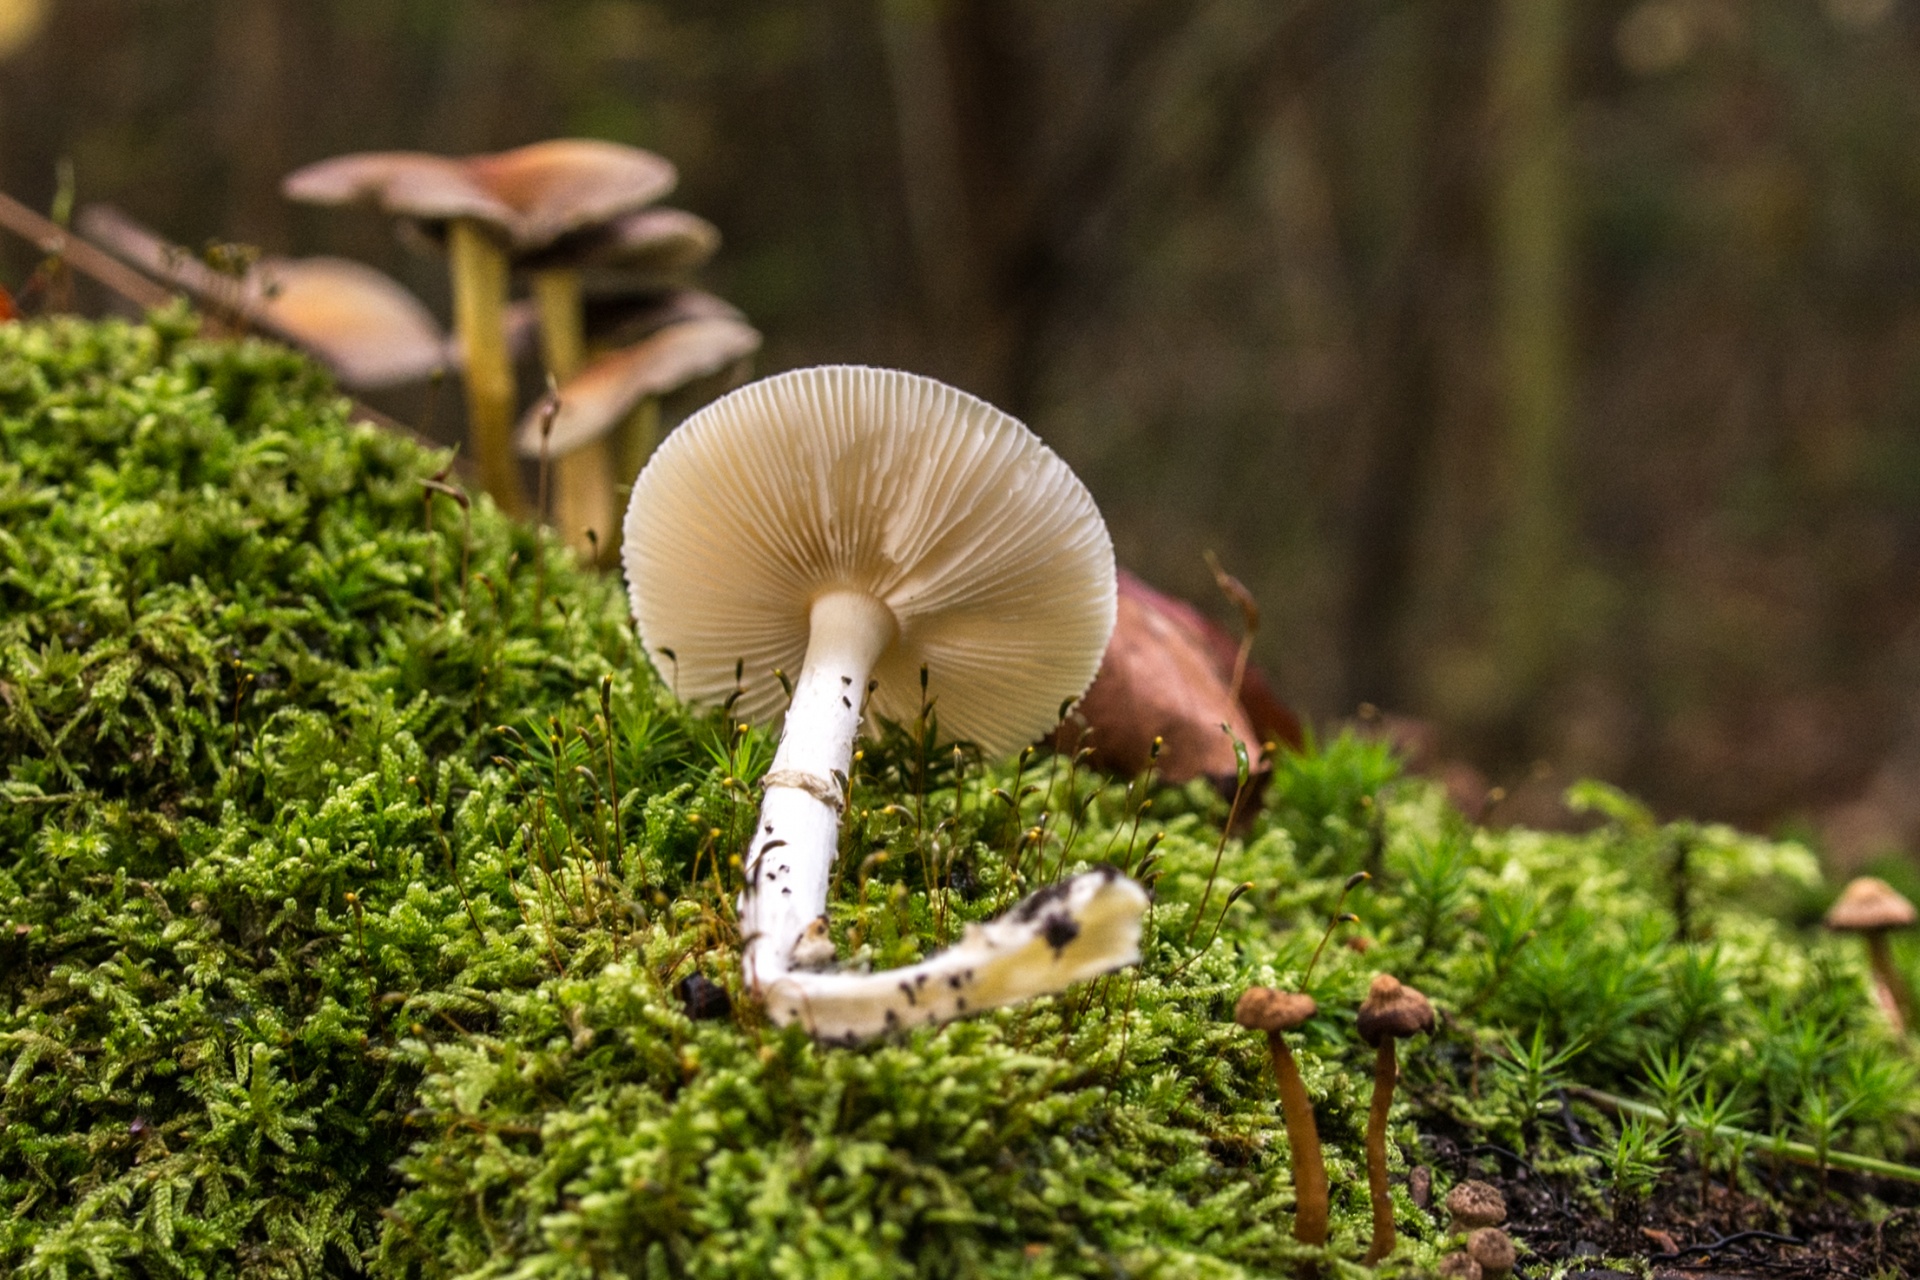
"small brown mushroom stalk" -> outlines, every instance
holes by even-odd
[[[1433,1030],[1434,1015],[1430,1004],[1424,995],[1387,974],[1376,975],[1360,1010],[1357,1028],[1363,1040],[1376,1048],[1376,1067],[1366,1140],[1370,1196],[1373,1214],[1373,1237],[1364,1261],[1370,1267],[1392,1253],[1397,1241],[1387,1170],[1387,1129],[1397,1074],[1396,1039]]]
[[[1281,1101],[1283,1121],[1288,1134],[1296,1201],[1294,1237],[1303,1243],[1316,1246],[1325,1245],[1328,1231],[1329,1197],[1325,1164],[1311,1103],[1296,1063],[1284,1038],[1284,1032],[1297,1028],[1318,1011],[1312,997],[1256,986],[1243,993],[1236,1007],[1236,1019],[1242,1026],[1266,1032]]]
[[[1838,932],[1861,933],[1867,946],[1875,999],[1896,1035],[1904,1036],[1913,1019],[1913,998],[1907,983],[1892,959],[1888,932],[1914,925],[1917,913],[1913,904],[1881,878],[1862,875],[1849,883],[1824,918],[1828,928]]]

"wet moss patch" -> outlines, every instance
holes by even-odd
[[[1220,796],[1101,779],[1062,754],[987,761],[940,741],[932,716],[892,730],[857,760],[832,912],[841,954],[879,966],[913,959],[1073,869],[1109,862],[1154,884],[1145,963],[1053,999],[848,1050],[768,1027],[739,991],[732,898],[771,743],[762,731],[682,709],[635,653],[619,589],[476,500],[469,514],[432,484],[447,460],[363,425],[304,361],[265,343],[202,343],[180,315],[145,323],[0,325],[0,1273],[28,1276],[145,1275],[1282,1275],[1318,1256],[1326,1274],[1356,1273],[1370,1223],[1362,1148],[1371,1064],[1352,1013],[1373,974],[1391,971],[1434,999],[1439,1031],[1407,1045],[1390,1153],[1403,1243],[1387,1271],[1430,1268],[1445,1244],[1405,1176],[1470,1138],[1522,1154],[1601,1214],[1626,1214],[1647,1189],[1702,1178],[1785,1200],[1816,1195],[1818,1174],[1769,1157],[1768,1141],[1812,1141],[1902,1159],[1915,1141],[1915,1073],[1867,1000],[1864,958],[1804,927],[1824,891],[1807,852],[1718,828],[1662,827],[1617,794],[1588,788],[1604,824],[1578,836],[1473,829],[1377,746],[1342,738],[1281,762],[1263,815],[1229,840]],[[1297,987],[1335,909],[1354,912],[1312,972],[1320,1013],[1292,1039],[1329,1155],[1334,1227],[1325,1256],[1291,1240],[1291,1172],[1264,1040],[1231,1021],[1246,984]],[[1583,1083],[1630,1094],[1664,1116],[1620,1169],[1621,1122],[1564,1086]],[[1689,1122],[1716,1109],[1756,1140],[1702,1139]]]

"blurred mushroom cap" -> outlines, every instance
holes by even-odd
[[[1293,1030],[1315,1015],[1317,1008],[1316,1002],[1306,994],[1283,992],[1269,987],[1249,987],[1237,1001],[1235,1019],[1241,1026],[1260,1031],[1284,1031]]]
[[[1882,879],[1864,875],[1850,882],[1826,914],[1825,923],[1831,930],[1869,932],[1910,926],[1916,922],[1916,910],[1913,903]]]
[[[495,153],[457,158],[405,151],[356,153],[320,161],[295,171],[282,181],[282,193],[295,201],[332,205],[369,201],[387,213],[436,227],[454,219],[471,219],[492,228],[515,254],[543,249],[557,239],[646,205],[671,191],[678,177],[673,165],[662,157],[639,148],[593,139],[556,139]]]
[[[551,456],[563,456],[610,432],[645,398],[662,396],[745,359],[761,346],[761,334],[743,322],[729,319],[702,319],[669,325],[637,343],[594,360],[559,388],[559,402],[545,447]],[[523,456],[538,457],[542,450],[541,429],[547,407],[539,402],[524,415],[516,433],[516,448]]]
[[[559,238],[544,249],[521,258],[519,265],[526,270],[573,269],[603,270],[644,277],[670,277],[692,271],[710,260],[721,246],[721,232],[710,222],[692,213],[675,208],[653,207],[638,209],[582,231]]]

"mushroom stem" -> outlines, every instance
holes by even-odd
[[[615,431],[613,449],[615,474],[618,486],[624,489],[631,485],[659,442],[661,418],[661,402],[659,396],[649,396],[640,401]]]
[[[1327,1175],[1313,1110],[1300,1073],[1280,1030],[1267,1032],[1289,1142],[1296,1197],[1295,1239],[1310,1245],[1324,1245],[1327,1237],[1329,1206]]]
[[[1387,1157],[1387,1127],[1393,1092],[1397,1081],[1397,1063],[1394,1037],[1382,1037],[1377,1047],[1375,1075],[1366,1138],[1369,1187],[1373,1219],[1372,1241],[1364,1260],[1366,1265],[1374,1265],[1391,1253],[1397,1244],[1392,1204],[1388,1186]]]
[[[1910,1021],[1912,1005],[1912,996],[1903,977],[1893,962],[1886,930],[1872,930],[1866,934],[1876,999],[1886,1016],[1896,1036],[1904,1036]]]
[[[868,677],[877,659],[897,633],[897,622],[886,604],[863,592],[826,591],[812,601],[807,652],[785,720],[779,747],[763,785],[766,796],[745,863],[746,883],[740,901],[740,922],[747,987],[764,998],[768,987],[796,966],[795,949],[825,911],[831,868],[838,849],[839,814]],[[800,957],[803,966],[814,959],[811,954]]]
[[[746,982],[778,1024],[800,1021],[815,1036],[852,1042],[915,1022],[932,1023],[1053,991],[1135,961],[1146,894],[1110,866],[1040,890],[993,923],[969,926],[959,945],[912,966],[865,974],[812,972],[834,959],[824,916],[848,768],[870,671],[899,630],[888,606],[865,592],[833,589],[811,602],[808,647],[774,760],[762,783],[765,795],[746,863],[739,917]]]
[[[504,511],[515,518],[525,513],[526,505],[512,448],[515,390],[505,337],[504,313],[508,281],[508,263],[504,250],[478,221],[457,217],[447,227],[456,333],[463,353],[463,371],[474,456],[482,484]]]
[[[615,544],[614,478],[612,452],[604,435],[553,459],[554,501],[552,524],[582,558],[595,555],[595,542],[586,535],[595,530],[601,551],[610,551]],[[550,269],[532,273],[531,286],[539,317],[543,363],[558,384],[565,384],[585,363],[584,317],[579,271],[570,269]]]

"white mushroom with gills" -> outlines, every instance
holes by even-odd
[[[636,482],[624,527],[623,559],[643,647],[669,662],[681,697],[715,703],[736,694],[735,713],[764,722],[786,717],[745,861],[739,920],[746,985],[778,1024],[798,1023],[818,1037],[852,1042],[902,1025],[929,1023],[1047,993],[1136,961],[1145,891],[1108,867],[1045,888],[994,922],[970,926],[957,946],[912,966],[876,973],[822,972],[834,959],[824,916],[854,740],[867,713],[908,722],[931,697],[942,729],[1000,755],[1033,741],[1091,681],[1115,620],[1112,543],[1090,495],[1068,467],[1021,424],[976,398],[930,379],[895,371],[842,366],[798,370],[744,386],[689,417],[661,446]],[[777,672],[798,672],[788,706]]]

